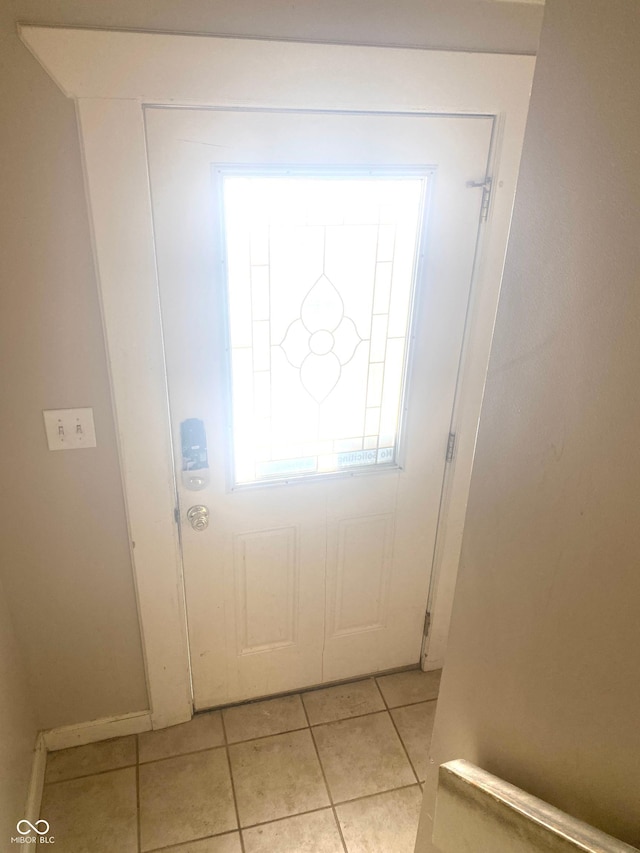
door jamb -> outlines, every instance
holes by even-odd
[[[432,624],[425,668],[437,668],[444,656],[477,430],[522,145],[535,59],[529,56],[486,54],[138,32],[26,26],[20,27],[20,37],[67,96],[76,100],[97,274],[108,357],[153,727],[159,728],[188,720],[193,713],[181,558],[175,513],[176,497],[143,118],[144,105],[257,107],[366,110],[492,115],[497,118],[498,136],[492,175],[495,188],[477,266],[454,413],[457,438],[456,459],[447,472],[439,530],[434,564]]]

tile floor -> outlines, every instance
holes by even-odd
[[[413,853],[422,794],[419,783],[424,779],[440,675],[413,670],[204,713],[177,727],[51,753],[48,757],[41,816],[50,822],[57,853],[260,853]]]

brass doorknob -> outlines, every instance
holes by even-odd
[[[208,527],[209,521],[209,511],[207,507],[202,505],[196,505],[189,508],[187,512],[187,518],[192,527],[196,531],[203,531]]]

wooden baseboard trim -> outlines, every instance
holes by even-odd
[[[47,751],[53,751],[87,744],[118,737],[149,731],[152,727],[150,710],[95,720],[83,723],[46,730],[41,733]]]
[[[25,809],[25,819],[33,823],[39,818],[45,774],[46,765],[47,749],[44,740],[43,733],[39,732],[36,738],[33,755],[31,774]]]

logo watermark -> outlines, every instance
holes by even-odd
[[[16,830],[19,835],[11,838],[11,844],[51,844],[55,843],[55,836],[49,835],[50,829],[50,824],[45,819],[36,820],[34,824],[24,818],[16,824]]]

